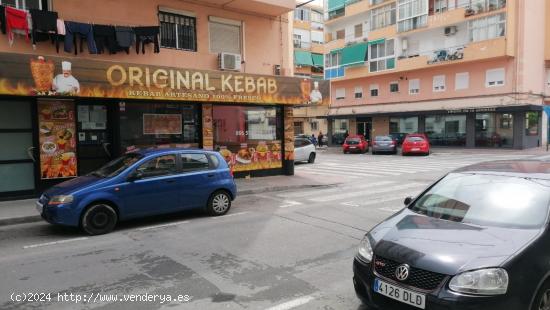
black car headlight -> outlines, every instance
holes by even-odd
[[[360,258],[364,261],[368,263],[372,261],[373,255],[373,250],[369,240],[368,235],[366,235],[361,241],[358,248],[358,254]]]
[[[479,295],[501,295],[506,293],[507,291],[509,279],[506,270],[499,268],[489,268],[465,272],[455,276],[451,280],[448,287],[454,292]]]

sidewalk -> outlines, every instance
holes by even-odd
[[[329,179],[313,179],[306,177],[297,175],[293,176],[275,176],[252,178],[235,179],[238,190],[238,195],[245,195],[278,191],[289,189],[294,189],[329,186],[337,184],[339,180]],[[5,201],[0,201],[0,226],[34,222],[41,221],[41,217],[35,208],[35,203],[36,199],[26,199],[28,200]]]

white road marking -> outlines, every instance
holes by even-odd
[[[140,231],[143,231],[153,229],[162,228],[167,227],[174,226],[187,223],[190,221],[186,220],[184,221],[182,221],[165,224],[160,225],[150,226],[137,229]]]
[[[27,249],[32,248],[47,246],[59,244],[62,244],[76,241],[80,241],[90,239],[87,237],[79,237],[81,238],[76,238],[60,240],[56,241],[29,245],[23,246],[23,249]]]
[[[248,211],[242,211],[244,212],[240,212],[228,214],[227,215],[211,217],[211,219],[221,219],[234,216],[237,216],[249,213]]]
[[[401,185],[379,188],[372,190],[367,189],[363,191],[356,191],[348,192],[341,194],[337,194],[326,197],[310,198],[309,201],[320,202],[328,202],[352,197],[363,196],[367,199],[374,194],[389,193],[387,192],[400,191],[405,189],[416,188],[421,188],[427,185],[424,183],[408,183],[410,184]]]
[[[341,202],[343,203],[339,203],[342,205],[355,207],[359,207],[361,205],[357,204],[353,203],[355,202]]]
[[[301,205],[302,205],[302,203],[295,201],[285,200],[287,201],[284,201],[285,204],[278,207],[283,208],[287,208],[292,206]]]
[[[314,300],[314,296],[304,296],[278,305],[271,307],[265,310],[287,310],[292,309],[310,302],[310,301]]]
[[[337,187],[339,188],[333,188],[325,189],[317,190],[319,189],[297,192],[280,194],[276,196],[286,198],[301,198],[309,196],[317,196],[330,195],[336,193],[340,193],[343,191],[347,191],[350,189],[348,188]],[[368,183],[361,184],[353,186],[353,189],[357,189],[370,188],[378,187],[396,183],[398,181],[382,181],[372,184]],[[274,197],[270,199],[275,199]]]

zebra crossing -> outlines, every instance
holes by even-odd
[[[465,155],[440,154],[424,157],[379,156],[363,155],[349,160],[343,155],[321,159],[321,157],[317,163],[308,165],[298,165],[295,167],[296,173],[318,176],[344,176],[351,179],[355,179],[369,177],[394,177],[406,174],[413,174],[435,172],[439,172],[443,173],[457,168],[485,161],[495,160],[525,159],[534,156],[530,155],[518,155],[514,154],[506,155],[485,154]]]

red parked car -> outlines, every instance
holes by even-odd
[[[343,148],[343,152],[345,153],[356,152],[364,153],[368,152],[368,142],[363,135],[349,135],[345,140],[342,146]]]
[[[402,154],[403,156],[411,154],[420,154],[429,155],[430,151],[430,146],[428,138],[425,134],[408,134],[403,141],[402,148]]]

